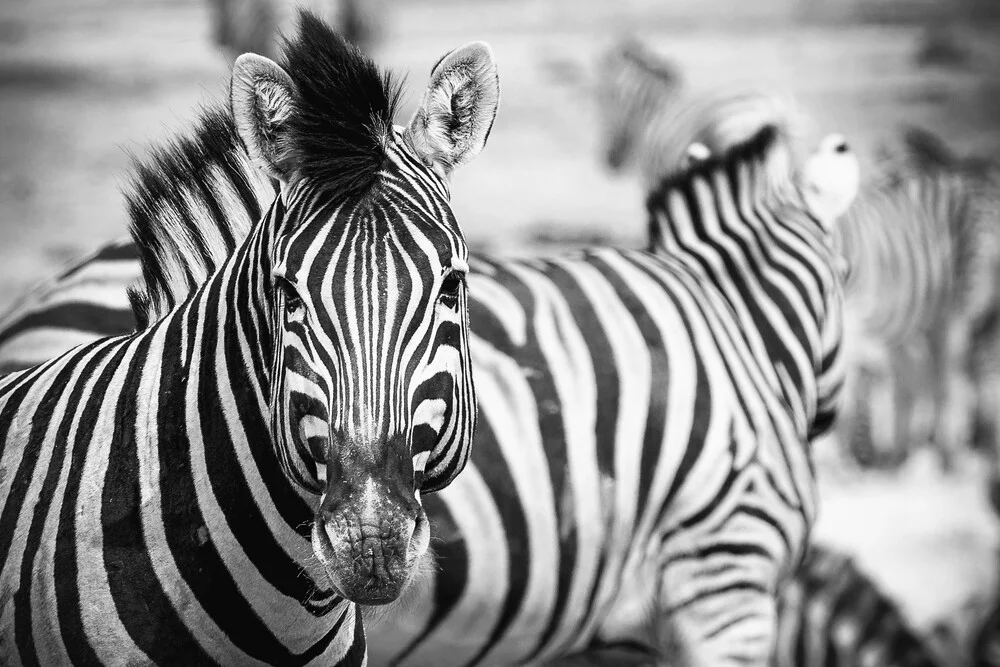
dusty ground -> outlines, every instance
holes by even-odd
[[[846,133],[866,160],[899,122],[922,124],[941,133],[959,149],[1000,155],[1000,49],[994,45],[995,28],[960,28],[960,42],[972,55],[961,69],[916,69],[913,59],[922,33],[919,27],[862,25],[846,16],[854,5],[844,0],[793,6],[792,0],[681,0],[677,1],[513,0],[429,2],[422,0],[389,4],[388,29],[378,55],[385,63],[410,70],[410,104],[414,104],[431,65],[445,50],[476,38],[492,43],[501,68],[503,102],[489,148],[455,182],[455,208],[475,245],[507,251],[524,250],[543,237],[593,238],[635,244],[643,229],[639,189],[628,180],[611,178],[599,165],[590,85],[595,56],[618,34],[633,30],[678,61],[694,82],[708,84],[730,80],[767,80],[795,93],[816,118],[816,134],[836,130]],[[0,3],[0,309],[71,257],[125,231],[117,186],[129,151],[141,152],[150,142],[185,124],[198,100],[224,90],[227,63],[210,45],[206,3],[109,0],[22,0]],[[919,468],[895,479],[825,479],[821,537],[848,547],[900,598],[920,625],[993,584],[996,567],[997,528],[984,503],[979,468],[972,468],[949,481]],[[808,12],[825,20],[799,26],[794,20]]]

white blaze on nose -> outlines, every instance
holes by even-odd
[[[363,511],[365,515],[372,516],[376,514],[378,505],[378,497],[375,482],[373,478],[369,477],[366,482],[362,500]]]

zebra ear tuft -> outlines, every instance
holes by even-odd
[[[251,53],[240,55],[234,63],[231,87],[231,109],[236,128],[252,159],[272,178],[285,180],[288,172],[284,157],[286,150],[284,145],[285,124],[291,115],[294,103],[294,86],[290,77],[279,65],[267,58]]]
[[[492,50],[485,42],[473,42],[453,51],[443,57],[433,69],[428,86],[419,107],[410,121],[406,133],[409,143],[424,162],[443,175],[448,175],[456,167],[473,159],[485,145],[495,118],[499,101],[499,80]]]

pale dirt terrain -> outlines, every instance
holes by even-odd
[[[922,124],[942,134],[958,149],[1000,156],[1000,48],[995,27],[959,28],[960,41],[973,55],[962,69],[916,69],[914,57],[922,32],[918,26],[865,25],[855,20],[859,3],[842,0],[795,4],[790,0],[682,0],[678,1],[510,0],[430,2],[389,2],[388,27],[377,55],[384,63],[410,71],[407,112],[417,100],[431,65],[444,51],[476,38],[492,44],[500,66],[503,100],[489,147],[473,165],[458,175],[454,188],[454,207],[475,246],[507,252],[537,250],[540,239],[638,244],[644,227],[640,190],[631,180],[611,177],[600,165],[591,87],[594,60],[616,35],[634,31],[681,64],[690,80],[701,86],[733,80],[771,82],[796,95],[815,119],[815,136],[834,130],[845,133],[866,162],[899,122]],[[130,151],[136,152],[191,120],[196,102],[226,90],[227,63],[211,46],[207,3],[110,0],[22,0],[0,3],[0,309],[71,258],[125,231],[118,185]],[[846,547],[904,603],[912,619],[920,625],[995,586],[998,532],[983,495],[981,466],[970,465],[962,475],[948,480],[920,467],[893,478],[824,475],[820,537]]]

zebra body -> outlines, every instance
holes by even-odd
[[[70,348],[102,337],[129,333],[135,329],[135,323],[126,289],[139,286],[142,276],[137,250],[130,239],[126,238],[106,245],[89,257],[77,261],[54,278],[41,283],[11,306],[0,318],[0,375],[39,364],[62,354]]]
[[[206,111],[194,139],[181,140],[142,166],[129,204],[144,285],[130,295],[139,331],[86,343],[48,362],[0,378],[0,652],[4,664],[365,664],[364,624],[355,602],[382,604],[398,597],[426,549],[429,533],[420,493],[446,486],[466,462],[477,410],[469,366],[466,288],[467,246],[450,210],[447,176],[483,148],[499,101],[496,71],[489,48],[479,42],[448,53],[435,66],[425,99],[407,129],[391,125],[399,90],[390,78],[311,14],[301,15],[299,33],[286,47],[284,68],[260,56],[243,56],[234,65],[231,112]],[[279,182],[277,195],[263,214],[258,207],[268,185],[251,160]],[[389,278],[397,295],[385,298]]]

